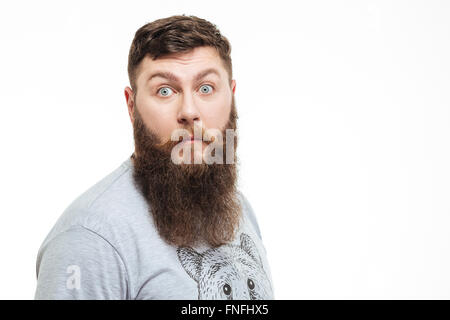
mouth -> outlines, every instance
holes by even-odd
[[[191,136],[187,139],[185,139],[181,138],[180,141],[182,143],[193,143],[197,141],[203,142],[203,139],[199,139],[194,137],[195,136]]]
[[[202,139],[194,138],[196,137],[192,136],[190,137],[190,141],[204,141]]]

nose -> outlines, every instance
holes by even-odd
[[[184,97],[182,101],[182,104],[178,113],[177,118],[178,123],[184,126],[193,126],[195,122],[200,120],[200,114],[198,109],[191,95],[184,95]]]

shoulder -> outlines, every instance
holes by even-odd
[[[133,224],[138,225],[142,224],[142,219],[146,219],[148,215],[142,214],[147,212],[146,204],[142,197],[135,186],[132,177],[132,169],[129,158],[117,168],[77,197],[64,211],[60,216],[53,227],[48,234],[41,247],[62,233],[72,229],[88,231],[112,243],[119,242],[126,234],[131,229]]]
[[[249,201],[242,191],[238,190],[238,196],[240,200],[242,205],[242,209],[243,213],[248,219],[256,231],[260,239],[262,240],[261,232],[259,226],[255,213]]]

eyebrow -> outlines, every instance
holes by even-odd
[[[150,82],[153,78],[158,77],[166,79],[177,83],[181,82],[178,77],[174,74],[170,72],[166,71],[158,71],[154,73],[148,78],[147,82]],[[194,78],[194,82],[196,82],[200,80],[210,74],[216,74],[220,79],[220,73],[214,68],[209,68],[207,69],[202,71],[197,74]]]

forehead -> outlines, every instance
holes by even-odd
[[[174,74],[183,81],[189,81],[201,71],[211,68],[216,69],[219,73],[221,78],[225,79],[226,75],[226,71],[221,60],[220,56],[215,48],[207,46],[208,47],[198,47],[188,52],[167,55],[154,60],[147,56],[142,60],[139,66],[137,82],[145,82],[156,72],[170,72]]]

